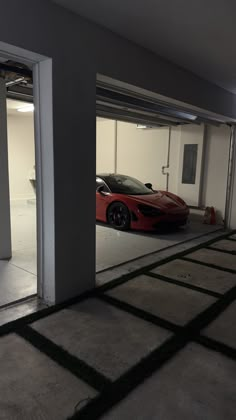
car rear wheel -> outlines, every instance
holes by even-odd
[[[120,202],[116,202],[111,204],[111,205],[108,209],[107,215],[108,223],[116,229],[123,230],[128,230],[130,227],[130,219],[131,221],[129,209],[128,210],[127,206]]]

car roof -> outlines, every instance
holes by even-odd
[[[108,177],[112,177],[119,176],[117,177],[122,176],[127,176],[129,175],[111,173],[99,173],[101,174],[96,174],[96,177],[104,178]]]

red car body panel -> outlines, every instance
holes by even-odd
[[[120,202],[126,205],[130,212],[131,216],[131,229],[142,230],[147,230],[149,231],[157,229],[159,224],[169,224],[184,225],[187,221],[189,213],[189,209],[182,199],[171,193],[163,191],[158,191],[149,195],[130,195],[111,193],[107,192],[103,193],[96,192],[96,220],[103,222],[107,222],[107,211],[112,202]],[[157,216],[144,216],[137,206],[140,204],[148,205],[154,208],[161,210],[162,214]]]

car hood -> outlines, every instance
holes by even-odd
[[[148,195],[130,195],[129,197],[138,202],[139,203],[141,203],[159,208],[159,209],[164,211],[170,213],[173,211],[175,212],[179,210],[180,211],[187,208],[186,204],[178,197],[171,193],[163,191],[158,191],[158,192]]]

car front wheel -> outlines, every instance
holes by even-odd
[[[116,229],[123,230],[128,230],[130,227],[130,214],[129,210],[126,205],[120,202],[114,202],[116,203],[112,203],[108,209],[107,218],[108,219],[108,223]]]

